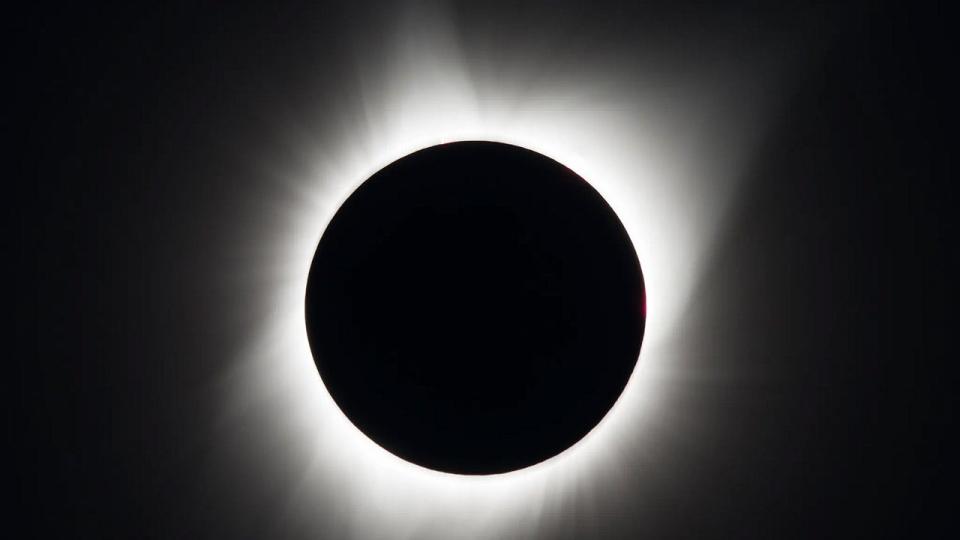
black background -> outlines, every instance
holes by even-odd
[[[544,537],[698,537],[941,536],[953,523],[949,496],[954,377],[946,334],[953,325],[952,276],[955,250],[946,156],[947,73],[953,70],[943,9],[933,6],[866,5],[785,7],[674,5],[616,6],[594,3],[456,6],[457,24],[474,34],[500,27],[555,43],[576,37],[621,59],[659,54],[645,47],[646,32],[670,33],[695,56],[698,39],[719,24],[734,38],[749,42],[756,27],[799,20],[791,34],[821,55],[783,94],[788,105],[775,119],[734,203],[729,225],[712,251],[681,334],[695,354],[688,361],[726,375],[691,383],[667,405],[691,418],[682,431],[659,433],[670,452],[651,465],[661,471],[655,483],[637,474],[636,488],[586,520],[560,516],[537,531]],[[307,114],[316,122],[352,95],[344,83],[354,61],[347,43],[358,35],[376,38],[393,13],[381,7],[311,4],[278,8],[205,7],[146,9],[87,6],[13,16],[16,68],[8,109],[28,150],[11,156],[27,177],[8,198],[19,256],[36,285],[14,327],[30,347],[17,366],[10,438],[22,451],[13,463],[18,511],[29,536],[122,537],[269,537],[279,517],[276,499],[296,478],[282,467],[254,470],[211,450],[227,444],[217,426],[218,394],[209,390],[234,359],[239,336],[256,326],[241,316],[247,293],[219,280],[230,261],[222,246],[257,228],[250,202],[261,188],[243,155],[283,154],[273,128],[283,115]],[[270,446],[276,435],[265,429],[254,452],[264,461],[284,454]],[[319,529],[303,536],[338,536]]]

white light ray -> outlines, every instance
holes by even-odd
[[[292,177],[282,166],[272,172],[278,195],[262,203],[274,210],[263,223],[253,279],[270,294],[259,307],[265,317],[230,378],[230,418],[241,418],[249,408],[267,409],[289,439],[290,455],[278,459],[300,460],[304,469],[301,484],[289,497],[283,528],[325,527],[355,538],[452,538],[512,538],[530,535],[578,504],[599,504],[595,491],[620,492],[643,471],[622,471],[625,454],[645,451],[645,428],[665,418],[659,407],[662,380],[671,370],[671,334],[696,281],[698,265],[733,191],[738,172],[748,154],[762,116],[757,101],[742,107],[701,90],[712,81],[682,77],[683,85],[663,74],[645,81],[635,68],[629,75],[581,65],[573,78],[568,72],[542,73],[525,85],[504,86],[471,74],[471,65],[459,49],[456,33],[445,13],[416,11],[402,19],[388,56],[387,72],[359,69],[361,106],[341,110],[341,117],[327,118],[330,143],[318,148],[300,140],[313,162],[309,174]],[[318,374],[306,338],[303,309],[307,276],[317,242],[337,208],[361,182],[392,161],[423,147],[455,140],[493,140],[530,148],[565,164],[591,183],[618,214],[634,243],[645,275],[648,300],[647,329],[638,365],[621,398],[600,424],[578,444],[552,459],[520,471],[490,476],[460,476],[427,470],[397,458],[368,439],[338,410]],[[735,132],[723,128],[732,115],[739,120]],[[524,74],[516,73],[505,78],[522,82]]]

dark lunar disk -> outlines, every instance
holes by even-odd
[[[322,236],[311,267],[306,296],[306,324],[312,351],[323,380],[339,407],[354,424],[379,445],[406,460],[431,469],[464,474],[502,473],[536,464],[565,450],[587,434],[606,414],[622,392],[638,358],[645,323],[643,278],[633,245],[615,213],[587,182],[559,163],[527,149],[493,142],[460,142],[423,149],[390,164],[361,185],[339,209]]]

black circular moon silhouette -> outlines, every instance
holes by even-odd
[[[496,474],[527,467],[557,455],[581,439],[603,418],[621,394],[638,359],[645,323],[645,293],[640,265],[628,234],[611,208],[585,180],[556,161],[527,149],[502,143],[471,141],[432,146],[397,160],[367,179],[340,207],[322,235],[309,273],[304,310],[309,341],[321,377],[339,408],[368,437],[398,457],[430,469],[461,474]]]

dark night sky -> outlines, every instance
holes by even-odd
[[[572,62],[599,57],[621,67],[641,58],[674,70],[710,70],[706,57],[770,48],[783,41],[809,54],[775,91],[780,103],[745,171],[728,216],[702,263],[702,274],[678,325],[691,377],[662,405],[687,419],[675,430],[659,426],[662,450],[655,460],[626,457],[628,471],[656,467],[655,479],[637,473],[635,485],[589,511],[544,519],[533,535],[545,538],[916,536],[943,537],[951,522],[946,488],[954,457],[945,445],[953,426],[953,398],[945,391],[955,381],[942,335],[954,320],[948,285],[955,259],[945,156],[942,72],[952,70],[941,9],[886,5],[782,8],[575,4],[485,4],[450,8],[468,56],[494,42],[504,45],[484,60],[495,67],[559,50]],[[222,395],[242,337],[257,330],[249,299],[261,293],[235,281],[237,244],[258,247],[258,200],[271,190],[249,157],[283,161],[291,140],[278,137],[290,119],[308,127],[342,121],[335,111],[355,101],[357,43],[380,46],[395,9],[312,3],[281,8],[66,8],[14,18],[25,54],[13,114],[31,151],[16,156],[31,176],[26,201],[12,215],[36,290],[17,329],[31,346],[17,373],[12,437],[24,451],[14,467],[25,526],[37,537],[343,537],[338,511],[318,500],[316,527],[284,528],[282,500],[300,478],[267,411],[252,411],[249,424],[229,430],[222,425]],[[335,147],[337,129],[326,128],[308,144]],[[700,51],[701,43],[737,46]],[[341,486],[330,484],[331,501]]]

